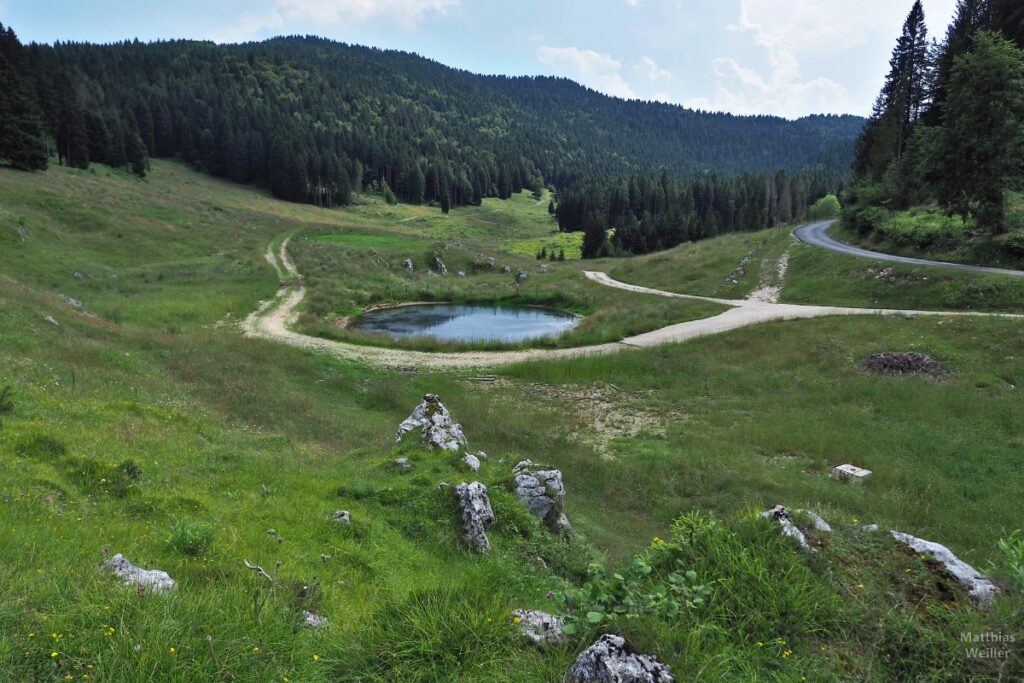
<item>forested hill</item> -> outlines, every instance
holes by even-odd
[[[584,178],[665,171],[672,173],[811,170],[836,177],[846,173],[863,120],[853,116],[816,116],[794,121],[771,117],[746,117],[698,112],[666,104],[620,100],[602,95],[565,79],[474,75],[412,54],[347,45],[316,38],[291,37],[250,44],[222,46],[204,42],[119,43],[114,45],[64,44],[21,48],[9,30],[4,41],[8,70],[9,90],[25,94],[18,105],[25,109],[33,98],[39,109],[40,129],[24,139],[65,163],[83,167],[93,160],[144,172],[146,156],[179,156],[215,175],[267,187],[281,198],[330,205],[346,203],[350,192],[376,182],[382,191],[411,202],[438,201],[443,208],[546,184],[562,186]]]

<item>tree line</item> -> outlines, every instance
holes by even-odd
[[[790,174],[783,169],[773,173],[732,175],[704,174],[690,178],[672,177],[665,172],[655,175],[634,175],[610,181],[593,181],[559,190],[557,206],[553,207],[560,230],[569,232],[584,231],[583,254],[585,258],[634,255],[670,248],[679,244],[734,232],[756,230],[806,218],[810,205],[842,186],[842,174],[819,170]]]
[[[1006,230],[1006,191],[1022,187],[1024,172],[1024,6],[1019,0],[959,0],[953,20],[941,41],[929,41],[923,8],[919,0],[912,5],[890,61],[890,70],[870,118],[858,140],[853,169],[856,181],[847,194],[843,217],[861,233],[871,232],[887,211],[935,202],[950,214],[958,214],[997,234]]]
[[[560,78],[480,76],[407,53],[347,45],[313,37],[288,37],[237,46],[192,41],[126,42],[108,45],[73,43],[22,46],[11,29],[3,29],[0,82],[6,116],[0,133],[0,157],[21,168],[42,168],[49,158],[82,169],[95,161],[145,174],[150,157],[177,157],[210,174],[266,188],[279,198],[325,206],[346,205],[354,191],[373,190],[390,199],[449,207],[549,186],[568,187],[588,179],[667,171],[673,175],[824,168],[834,171],[847,167],[862,120],[855,117],[818,116],[792,121],[771,117],[743,117],[694,111],[661,103],[616,100]]]

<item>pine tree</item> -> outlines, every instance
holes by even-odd
[[[854,167],[855,174],[878,180],[891,163],[900,159],[927,102],[930,79],[929,47],[923,9],[920,0],[916,0],[903,25],[903,30],[890,59],[890,71],[874,107],[872,115],[859,140]]]
[[[25,66],[23,49],[12,29],[6,29],[0,23],[0,159],[4,159],[15,168],[31,171],[45,169],[47,165],[47,156],[43,116],[27,79],[24,75]]]

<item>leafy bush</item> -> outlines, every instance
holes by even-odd
[[[677,620],[682,610],[700,607],[712,590],[706,585],[694,585],[698,574],[685,568],[677,554],[678,547],[656,538],[646,554],[635,558],[628,569],[609,578],[600,564],[592,564],[589,571],[590,579],[582,588],[567,591],[562,595],[565,608],[565,631],[570,634],[578,632],[582,621],[595,626],[620,619],[650,616],[669,622]]]
[[[912,211],[892,214],[876,226],[875,231],[877,237],[898,247],[910,247],[921,250],[951,250],[963,245],[968,239],[971,226],[958,216],[947,216],[935,211]]]
[[[172,548],[185,555],[196,557],[204,554],[212,542],[215,530],[209,525],[198,523],[185,519],[180,519],[171,525],[167,542]]]
[[[814,220],[823,220],[839,217],[841,209],[840,203],[837,197],[833,194],[829,194],[816,201],[808,210],[808,218]]]
[[[1018,232],[1008,237],[1003,244],[1003,248],[1010,253],[1016,256],[1024,256],[1024,232]]]

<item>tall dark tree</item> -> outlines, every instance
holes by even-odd
[[[36,101],[32,85],[26,76],[27,65],[23,48],[13,30],[0,24],[0,160],[5,160],[13,167],[24,170],[40,170],[46,167],[48,157],[43,114]]]
[[[920,0],[915,1],[903,25],[903,30],[890,59],[890,71],[874,107],[872,115],[858,143],[854,169],[858,175],[879,179],[891,163],[900,159],[927,103],[930,79],[930,67],[929,48],[923,8]]]

